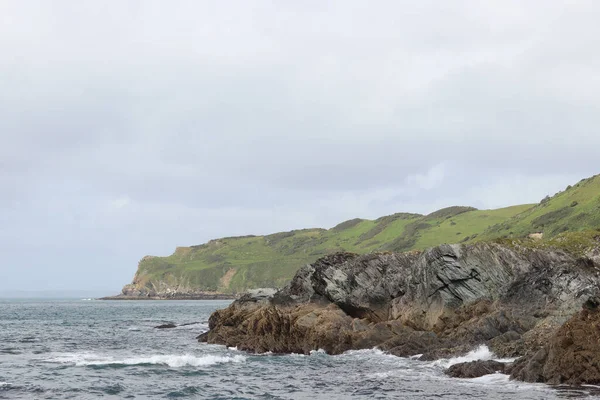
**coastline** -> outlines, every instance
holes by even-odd
[[[192,300],[196,301],[203,300],[234,300],[239,296],[231,294],[201,294],[188,295],[176,294],[171,296],[166,297],[160,296],[129,296],[123,295],[109,296],[98,298],[95,300],[118,301],[124,301],[147,300]]]

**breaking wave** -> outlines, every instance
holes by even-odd
[[[72,354],[62,354],[45,361],[52,362],[68,364],[73,364],[76,366],[123,366],[146,365],[166,365],[172,368],[176,368],[188,366],[198,367],[202,367],[225,363],[237,363],[246,361],[246,357],[242,355],[228,356],[211,355],[197,356],[188,354],[180,355],[154,355],[138,357],[122,358],[121,359],[89,353],[74,353]]]
[[[457,364],[462,363],[480,360],[495,360],[501,362],[511,362],[515,360],[514,358],[510,359],[505,359],[497,358],[494,353],[490,351],[488,347],[484,345],[480,345],[480,346],[463,356],[455,357],[447,359],[440,359],[433,362],[433,365],[440,366],[444,368],[448,368],[453,365]]]

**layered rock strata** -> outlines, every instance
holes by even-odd
[[[333,355],[352,349],[378,348],[400,356],[411,356],[422,354],[421,359],[432,359],[464,353],[477,345],[485,344],[500,357],[537,356],[546,367],[554,359],[575,360],[577,356],[551,356],[552,342],[555,347],[567,346],[568,340],[558,338],[559,327],[580,310],[585,300],[599,295],[597,250],[590,251],[590,257],[578,258],[562,251],[536,250],[489,243],[469,245],[442,245],[423,252],[374,254],[359,256],[348,252],[330,255],[302,268],[285,288],[273,294],[248,294],[235,301],[228,308],[216,311],[209,320],[210,330],[198,338],[202,341],[227,345],[254,352],[305,353],[321,348]],[[576,382],[563,377],[557,378],[549,372],[540,379],[529,379],[513,371],[515,377],[529,380],[561,382]],[[595,314],[587,313],[585,321],[595,320]],[[547,351],[546,358],[539,355],[539,351]]]

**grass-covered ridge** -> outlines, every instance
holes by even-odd
[[[483,240],[507,240],[522,239],[533,233],[543,233],[545,239],[534,246],[541,246],[543,242],[552,245],[552,239],[561,240],[563,232],[576,232],[600,228],[600,175],[584,180],[537,204],[520,205],[493,210],[479,210],[469,207],[449,207],[426,215],[399,213],[373,220],[355,219],[343,222],[331,229],[303,229],[263,236],[232,237],[213,240],[201,245],[177,248],[173,254],[167,257],[145,257],[141,260],[133,283],[139,287],[155,287],[190,288],[209,291],[237,292],[256,287],[279,287],[286,283],[299,267],[329,253],[343,250],[359,253],[386,251],[405,251],[426,248],[444,243],[465,243]]]

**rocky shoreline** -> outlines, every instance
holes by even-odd
[[[96,299],[99,300],[233,300],[237,298],[236,295],[220,293],[221,294],[175,294],[171,296],[129,296],[120,294],[115,296],[109,296]]]
[[[184,287],[180,287],[172,288],[168,286],[154,289],[145,287],[140,287],[134,283],[125,286],[120,294],[113,296],[101,297],[97,300],[232,300],[238,297],[236,294],[213,291],[207,291],[195,290]]]
[[[600,260],[598,247],[589,249],[584,256],[576,256],[560,250],[541,250],[491,243],[478,243],[470,245],[443,245],[421,252],[359,255],[348,253],[330,255],[300,269],[290,283],[280,291],[255,291],[239,298],[227,308],[213,313],[209,321],[210,330],[198,337],[199,341],[225,345],[252,352],[301,353],[322,349],[331,354],[339,354],[348,350],[378,348],[394,355],[430,360],[462,355],[480,345],[485,345],[500,358],[519,358],[515,363],[504,365],[483,362],[454,366],[450,376],[474,377],[498,370],[510,374],[512,379],[555,384],[600,384],[600,299]]]

